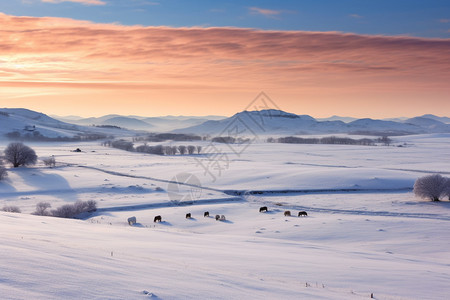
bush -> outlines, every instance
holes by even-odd
[[[441,197],[448,195],[450,187],[449,188],[450,180],[447,178],[443,177],[439,174],[433,174],[435,175],[430,175],[422,177],[417,179],[414,185],[414,194],[422,198],[427,198],[433,201],[439,201]]]
[[[27,146],[22,143],[10,143],[4,151],[5,155],[5,159],[12,164],[14,168],[21,166],[31,165],[35,164],[37,160],[37,156],[34,150]]]
[[[47,202],[40,202],[36,204],[36,211],[32,214],[36,215],[45,216],[49,216],[51,215],[49,211],[46,210],[51,207],[51,204]]]
[[[21,211],[19,207],[15,206],[4,206],[2,209],[3,211],[8,212],[17,213],[21,213]]]
[[[52,210],[52,214],[54,217],[67,218],[73,218],[82,213],[87,212],[92,212],[96,210],[96,203],[94,200],[90,200],[85,202],[81,201],[76,201],[73,205],[69,204],[64,205],[60,207],[55,210]]]
[[[54,156],[51,157],[43,159],[44,164],[49,167],[55,167],[56,163],[56,161],[54,157]]]

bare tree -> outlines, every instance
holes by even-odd
[[[184,155],[185,154],[187,150],[186,146],[182,145],[181,145],[177,147],[179,148],[178,149],[181,155]]]
[[[194,154],[194,153],[196,149],[196,147],[191,145],[190,145],[188,146],[187,147],[188,153],[190,154]]]
[[[435,175],[430,175],[418,178],[414,185],[414,192],[416,196],[423,198],[427,198],[433,201],[439,201],[441,197],[445,195],[445,194],[448,189],[448,182],[449,182],[448,178],[443,177],[439,174],[433,174]]]
[[[450,178],[446,177],[445,180],[446,180],[445,185],[443,196],[447,196],[449,199],[450,201]]]
[[[177,146],[172,146],[172,154],[175,155],[176,155],[176,154],[178,150]]]
[[[49,211],[46,210],[51,207],[51,204],[47,202],[40,202],[36,204],[36,211],[32,214],[42,216],[47,216],[51,215]]]
[[[23,144],[24,143],[15,142],[14,143],[10,143],[7,147],[4,152],[6,160],[12,164],[14,168],[21,166],[32,165],[36,163],[37,159],[37,155],[33,149]]]
[[[197,153],[200,154],[202,149],[202,146],[197,146]]]

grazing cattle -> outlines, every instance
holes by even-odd
[[[265,205],[264,207],[260,207],[259,212],[267,212],[268,210],[268,209]]]
[[[154,221],[155,222],[162,222],[162,218],[159,214],[158,216],[155,216]]]
[[[284,214],[284,216],[291,216],[291,212],[289,211],[285,211]]]
[[[209,217],[209,212],[207,211],[205,212],[204,213],[204,217]]]
[[[191,213],[187,213],[186,215],[186,219],[191,219]]]
[[[216,215],[215,218],[216,222],[218,220],[220,220],[220,215]]]
[[[129,218],[128,219],[128,224],[131,226],[136,223],[136,217],[134,216]]]
[[[220,217],[220,221],[225,221],[226,219],[224,215],[221,215]]]
[[[307,212],[305,211],[301,211],[298,213],[298,217],[303,216],[307,216]]]

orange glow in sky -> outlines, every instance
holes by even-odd
[[[113,113],[125,115],[231,115],[242,110],[261,91],[266,92],[281,109],[298,114],[308,114],[318,118],[336,115],[377,118],[420,115],[427,113],[450,116],[450,40],[397,36],[383,36],[348,34],[336,32],[270,31],[240,28],[184,28],[131,26],[93,23],[64,18],[36,17],[19,17],[0,14],[0,107],[22,107],[50,114],[66,115],[97,116]]]

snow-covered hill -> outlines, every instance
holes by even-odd
[[[129,135],[130,133],[124,130],[120,130],[107,128],[99,128],[82,126],[68,123],[52,118],[45,114],[22,108],[0,108],[0,139],[5,138],[6,135],[17,137],[18,135],[22,137],[27,136],[31,136],[36,137],[41,136],[47,138],[71,138],[76,136],[94,134],[100,134],[111,135],[116,134],[125,135]]]

